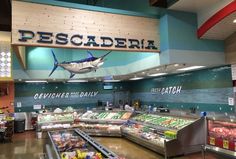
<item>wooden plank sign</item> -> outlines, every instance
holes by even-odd
[[[146,52],[159,52],[160,45],[159,30],[159,23],[158,19],[142,17],[115,14],[91,11],[54,6],[16,1],[12,1],[12,45],[37,46],[54,47],[73,48],[90,49],[113,50],[135,51]]]

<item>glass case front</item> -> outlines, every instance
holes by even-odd
[[[212,120],[208,120],[208,144],[214,146],[229,150],[234,151],[236,151],[236,124],[235,122],[231,122]]]

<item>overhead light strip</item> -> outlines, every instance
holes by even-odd
[[[142,77],[135,77],[133,78],[128,79],[130,80],[139,80],[144,78]]]
[[[104,82],[120,82],[120,80],[104,80]]]
[[[168,73],[157,73],[155,74],[154,74],[147,75],[153,77],[165,75]]]
[[[66,82],[73,83],[79,83],[88,82],[88,80],[69,80]]]
[[[185,71],[197,69],[206,67],[204,66],[189,66],[191,67],[187,67],[179,69],[177,70],[181,71]]]
[[[34,80],[30,81],[24,81],[27,83],[47,83],[47,81],[45,80]]]

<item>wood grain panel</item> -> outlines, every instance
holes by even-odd
[[[96,49],[134,51],[155,52],[159,52],[160,45],[159,30],[159,22],[157,19],[133,16],[121,15],[108,13],[88,11],[84,10],[68,8],[46,5],[23,2],[17,1],[12,1],[12,45],[28,45],[35,46],[56,47],[75,48],[90,49],[88,48]],[[96,36],[96,43],[102,44],[101,36],[111,37],[113,40],[113,45],[110,47],[103,48],[99,46],[93,47],[81,45],[82,46],[76,46],[69,42],[65,45],[60,45],[55,43],[56,39],[55,38],[57,33],[64,33],[68,34],[69,39],[72,35],[77,34],[83,35],[83,43],[87,43],[87,36],[90,35]],[[53,33],[53,37],[50,38],[54,40],[52,44],[37,43],[38,38],[39,40],[39,35],[35,34],[35,38],[23,42],[19,41],[20,35],[19,30],[30,30],[37,34],[37,31],[48,32]],[[156,50],[152,49],[145,48],[128,48],[129,44],[128,39],[136,39],[140,41],[144,38],[144,46],[147,46],[148,44],[147,40],[151,40],[155,41],[154,45],[158,48]],[[115,47],[116,42],[113,38],[123,38],[127,39],[127,48],[119,48]]]
[[[236,31],[235,33],[230,36],[230,37],[225,40],[225,49],[226,63],[232,64],[236,64]]]

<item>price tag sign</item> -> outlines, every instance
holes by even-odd
[[[210,145],[215,145],[215,138],[211,137],[210,138]]]
[[[228,149],[229,149],[229,141],[227,140],[223,140],[223,148]]]

